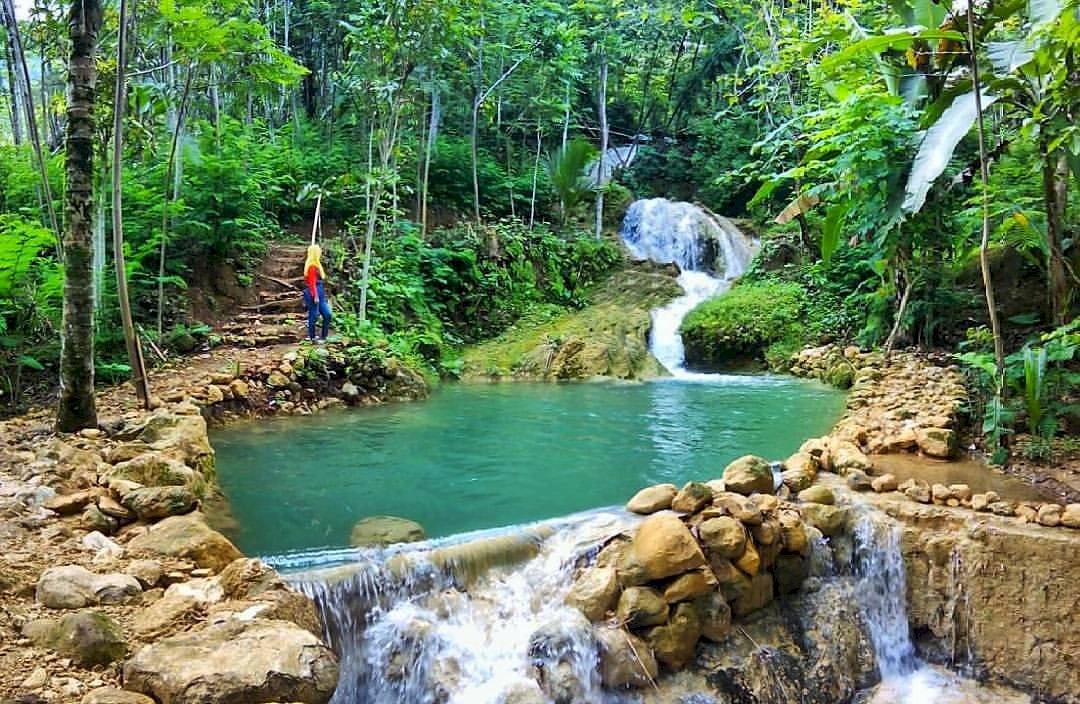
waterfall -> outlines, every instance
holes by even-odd
[[[858,581],[857,592],[876,655],[876,660],[883,679],[910,674],[919,664],[910,638],[906,606],[907,595],[905,569],[900,548],[900,528],[890,523],[864,516],[857,521],[854,532],[855,558],[855,570]]]
[[[726,291],[734,280],[744,272],[755,252],[755,245],[729,220],[692,203],[671,201],[662,197],[635,201],[627,211],[620,235],[634,257],[661,263],[675,263],[680,269],[678,281],[685,294],[653,312],[649,350],[674,377],[691,377],[684,367],[685,355],[679,329],[685,316],[699,304]]]
[[[624,512],[589,512],[536,526],[483,532],[409,546],[353,551],[351,564],[290,577],[291,583],[314,599],[326,625],[326,636],[341,659],[341,676],[332,704],[385,703],[436,704],[501,704],[512,692],[540,692],[533,668],[550,673],[550,678],[576,692],[576,701],[617,702],[622,698],[603,691],[599,680],[598,651],[589,625],[577,610],[564,604],[576,565],[604,539],[627,528],[634,519]],[[519,536],[532,546],[526,561],[512,568],[495,566],[481,575],[472,567],[460,569],[477,550],[483,563],[489,563],[501,539],[513,558],[522,555],[513,537]],[[315,554],[315,562],[342,556]]]

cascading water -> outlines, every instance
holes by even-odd
[[[534,557],[515,567],[496,567],[471,579],[472,570],[459,570],[472,545],[484,550],[501,539],[512,545],[522,529],[491,531],[425,544],[353,553],[347,576],[330,569],[293,577],[293,583],[315,600],[327,625],[327,637],[341,658],[341,676],[332,704],[386,703],[497,704],[514,692],[540,693],[534,669],[544,670],[552,688],[574,692],[574,701],[621,702],[622,697],[602,691],[599,680],[596,643],[580,612],[564,604],[577,562],[607,537],[629,527],[634,519],[625,513],[591,512],[530,529],[523,538],[532,545]],[[447,561],[438,558],[450,551],[457,555]]]
[[[675,263],[680,269],[678,281],[685,293],[667,305],[653,311],[650,350],[657,359],[674,377],[694,376],[686,371],[684,349],[679,329],[684,317],[699,304],[726,291],[734,280],[744,272],[754,254],[755,246],[732,222],[693,204],[655,198],[635,201],[627,211],[620,235],[634,256],[660,263]]]

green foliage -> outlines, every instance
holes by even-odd
[[[595,148],[587,141],[576,138],[549,155],[544,163],[548,179],[559,199],[564,222],[582,200],[591,192],[595,185],[586,175],[586,168],[597,156]]]
[[[687,359],[693,366],[719,368],[732,363],[749,360],[760,360],[770,346],[782,342],[787,350],[792,348],[792,342],[800,340],[804,330],[800,321],[806,291],[796,283],[762,282],[735,286],[727,294],[704,302],[686,316],[680,330],[686,350]]]

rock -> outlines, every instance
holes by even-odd
[[[821,485],[815,485],[798,493],[799,500],[805,502],[827,505],[832,506],[835,502],[835,497],[832,491],[826,487]]]
[[[1080,504],[1075,503],[1066,505],[1061,517],[1061,524],[1070,528],[1080,528]]]
[[[647,643],[633,634],[618,628],[605,627],[596,629],[596,637],[599,647],[601,683],[609,689],[641,688],[646,687],[653,683],[658,676],[658,668],[655,656]]]
[[[734,563],[737,568],[751,577],[757,574],[761,568],[762,564],[761,558],[753,540],[748,538],[743,553]]]
[[[244,380],[236,379],[229,383],[229,388],[232,394],[235,399],[246,399],[250,393],[249,386]]]
[[[153,640],[181,629],[195,622],[198,616],[210,606],[222,600],[224,596],[224,592],[217,580],[201,579],[195,579],[174,584],[167,589],[162,597],[137,614],[133,624],[136,635],[144,640]]]
[[[21,688],[27,690],[38,690],[43,688],[49,683],[49,677],[45,668],[41,667],[37,667],[21,682]]]
[[[145,486],[188,486],[194,484],[196,477],[194,470],[176,459],[154,452],[148,452],[129,460],[115,465],[106,471],[105,477],[130,481]]]
[[[632,552],[635,559],[641,566],[645,575],[652,580],[674,576],[705,565],[706,560],[697,542],[679,518],[674,513],[666,512],[654,514],[648,517],[638,526],[632,541]]]
[[[698,614],[700,621],[702,637],[714,642],[723,642],[731,631],[731,610],[723,595],[716,590],[703,595],[694,601],[694,605]]]
[[[971,501],[971,508],[976,511],[987,511],[990,503],[988,495],[979,493],[981,494],[973,494]]]
[[[722,516],[703,521],[698,528],[699,537],[706,548],[713,554],[719,557],[732,559],[737,558],[744,552],[746,541],[746,531],[741,522],[731,516]]]
[[[158,585],[163,576],[163,568],[157,561],[144,559],[138,559],[130,562],[124,569],[124,573],[137,579],[144,590],[152,588]]]
[[[899,485],[899,490],[912,499],[921,503],[930,503],[932,495],[930,486],[926,481],[919,479],[909,479]]]
[[[774,479],[770,463],[763,458],[752,455],[746,455],[731,462],[725,469],[723,473],[723,478],[726,490],[747,496],[753,493],[774,493]]]
[[[566,599],[568,604],[577,608],[588,618],[592,621],[600,621],[604,619],[609,611],[615,607],[619,596],[619,588],[616,575],[616,570],[612,567],[593,567],[584,569],[575,581]]]
[[[143,553],[149,556],[168,556],[191,560],[198,566],[220,571],[234,560],[243,557],[238,549],[225,537],[207,526],[201,514],[191,513],[186,515],[169,517],[151,527],[149,531],[132,539],[127,546],[130,553]]]
[[[267,380],[267,386],[273,389],[285,389],[289,387],[291,380],[283,374],[275,370],[268,375]]]
[[[723,492],[715,496],[714,505],[745,524],[750,525],[759,525],[763,520],[761,508],[748,498],[731,492]]]
[[[781,541],[784,551],[791,553],[795,553],[805,556],[809,554],[811,548],[804,524],[799,514],[792,511],[785,511],[780,513],[779,520],[780,525]]]
[[[224,401],[225,396],[221,388],[218,386],[211,384],[206,387],[204,393],[207,405],[213,405]]]
[[[806,522],[819,530],[826,536],[833,537],[843,533],[847,522],[847,509],[839,507],[815,503],[809,503],[802,506],[802,514]]]
[[[872,470],[872,465],[867,457],[853,442],[840,440],[834,443],[831,449],[832,469],[835,473],[845,474],[849,471],[856,470],[868,473]]]
[[[948,486],[949,491],[951,496],[962,502],[969,502],[973,495],[972,491],[969,485],[965,484],[953,484]]]
[[[679,491],[674,484],[661,484],[642,489],[630,499],[626,506],[627,510],[634,513],[647,515],[671,508],[672,502]]]
[[[73,515],[79,513],[87,506],[95,502],[100,491],[93,489],[60,495],[56,495],[45,500],[42,505],[45,508],[61,515]]]
[[[96,504],[89,504],[83,511],[81,518],[81,525],[88,530],[96,532],[100,534],[111,534],[115,532],[118,527],[118,523],[115,519],[104,514],[100,510]]]
[[[788,487],[791,491],[796,493],[805,489],[812,485],[814,480],[814,476],[801,470],[785,470],[782,474],[782,480],[784,485]]]
[[[574,611],[570,613],[575,617],[548,622],[530,635],[527,654],[535,669],[538,683],[549,701],[553,701],[557,704],[575,704],[585,701],[585,687],[581,679],[583,674],[577,666],[575,654],[581,649],[598,648],[595,642],[595,631],[583,616]]]
[[[134,513],[130,510],[109,496],[101,496],[98,500],[97,505],[100,511],[106,515],[125,522],[134,519]]]
[[[420,524],[408,519],[391,516],[371,516],[359,520],[353,527],[350,538],[350,543],[353,547],[384,546],[399,543],[417,542],[425,539],[425,533],[423,528]]]
[[[351,382],[347,381],[341,386],[340,392],[342,396],[346,401],[351,402],[357,401],[361,395],[357,386]]]
[[[115,542],[99,532],[95,531],[84,535],[81,541],[82,546],[87,549],[95,552],[95,558],[115,557],[123,554],[123,549]]]
[[[950,458],[956,450],[956,438],[955,431],[947,428],[920,428],[916,432],[917,445],[922,453],[931,457],[942,458]]]
[[[892,473],[886,473],[873,479],[871,483],[872,488],[875,492],[882,493],[896,491],[898,484],[897,478]]]
[[[91,691],[82,699],[81,704],[155,704],[153,700],[144,695],[111,687],[102,687]]]
[[[24,634],[37,646],[50,649],[86,668],[107,664],[122,658],[126,652],[126,645],[119,628],[106,614],[92,611],[83,611],[66,615],[59,619],[45,619],[29,622],[24,628]]]
[[[702,570],[697,570],[679,576],[665,587],[663,594],[664,600],[670,604],[692,600],[712,590],[715,585],[715,579],[709,574]]]
[[[952,494],[947,486],[939,483],[936,483],[931,486],[931,498],[934,503],[939,504],[943,504],[950,498],[952,498]]]
[[[182,486],[153,486],[133,490],[124,496],[123,505],[137,515],[139,519],[149,521],[167,517],[189,513],[195,509],[197,502],[195,495],[188,489]]]
[[[634,629],[661,624],[668,620],[669,608],[668,604],[657,590],[647,587],[629,587],[623,591],[619,598],[616,613],[619,624]]]
[[[1015,506],[1012,502],[1006,501],[997,501],[988,505],[988,510],[996,515],[1003,516],[1013,516],[1016,510]]]
[[[870,478],[863,470],[852,469],[847,472],[845,479],[848,487],[855,491],[863,492],[872,490],[872,483]]]
[[[783,464],[786,472],[797,472],[808,475],[813,479],[817,475],[821,468],[820,455],[815,456],[809,452],[799,451],[788,458]]]
[[[743,616],[764,607],[773,600],[773,576],[767,572],[761,572],[751,578],[749,587],[732,603],[732,611],[737,616]]]
[[[653,651],[657,660],[673,670],[682,670],[694,659],[697,643],[703,633],[700,618],[693,603],[680,603],[675,608],[669,622],[651,629],[646,634],[646,639]]]
[[[703,483],[695,482],[688,482],[677,494],[672,501],[671,508],[676,512],[693,514],[697,512],[713,501],[713,491]]]
[[[172,704],[231,704],[241,702],[295,702],[305,704],[323,704],[329,700],[337,686],[338,666],[334,654],[312,634],[296,625],[282,621],[257,619],[245,622],[235,619],[197,631],[179,634],[143,647],[123,664],[124,687]]]
[[[771,546],[779,539],[781,528],[779,521],[776,517],[771,517],[767,520],[764,520],[760,526],[751,526],[751,534],[756,546]]]
[[[141,591],[139,583],[132,577],[120,574],[97,575],[80,566],[69,565],[46,569],[40,576],[36,588],[35,597],[38,603],[49,608],[62,609],[75,609],[98,604],[114,604],[126,602],[138,596]]]
[[[797,554],[784,554],[777,557],[773,572],[777,589],[780,594],[786,594],[797,590],[809,575],[810,561]]]
[[[880,442],[880,448],[876,451],[884,454],[888,454],[906,451],[913,449],[917,446],[917,437],[914,429],[910,428],[903,428],[895,433],[885,435]]]
[[[727,601],[732,601],[750,587],[750,578],[729,560],[717,558],[711,561],[710,566],[718,582],[718,590]]]

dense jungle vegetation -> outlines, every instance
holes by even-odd
[[[133,0],[117,3],[0,0],[0,87],[0,360],[4,404],[16,409],[28,383],[40,390],[76,368],[62,362],[60,337],[82,334],[92,346],[64,341],[70,355],[92,356],[99,381],[123,379],[132,371],[123,331],[127,326],[162,348],[192,336],[213,345],[209,321],[193,317],[187,291],[227,276],[249,284],[269,241],[306,238],[317,199],[326,223],[330,282],[342,333],[380,338],[397,353],[452,377],[461,345],[495,335],[536,306],[579,306],[586,288],[622,261],[614,234],[631,199],[655,196],[692,200],[749,224],[762,238],[762,254],[738,287],[692,314],[686,326],[721,362],[731,349],[763,355],[776,367],[799,346],[833,340],[889,348],[913,345],[957,354],[983,392],[979,416],[990,449],[1007,447],[1009,432],[1027,431],[1035,455],[1050,456],[1053,440],[1073,430],[1074,357],[1080,336],[1075,314],[1080,230],[1080,23],[1077,0],[958,0],[952,6],[927,0],[788,2],[781,0],[554,0],[512,3],[505,0]],[[596,177],[595,157],[615,147],[634,147],[634,159],[610,179]],[[93,310],[92,338],[61,323],[66,295],[69,312]],[[121,251],[125,284],[110,272]]]

